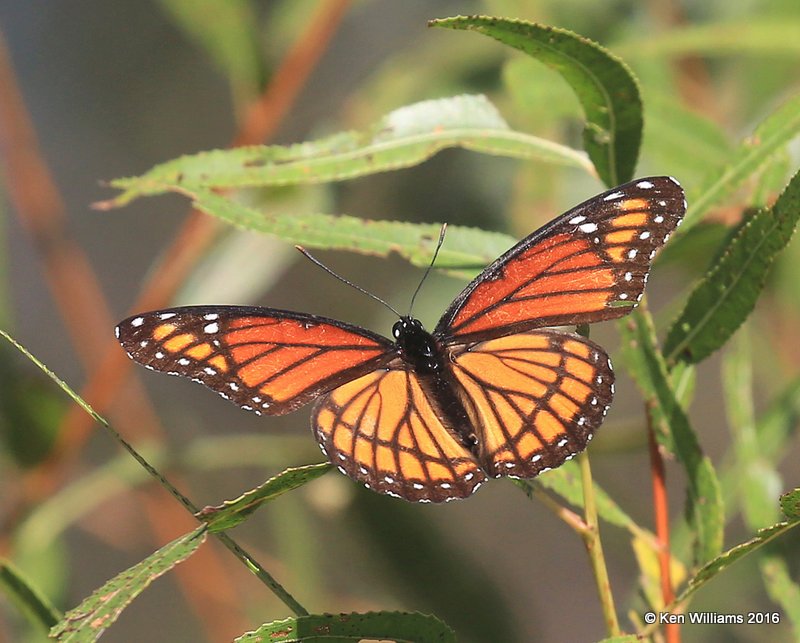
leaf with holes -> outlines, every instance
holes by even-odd
[[[358,643],[365,640],[385,640],[400,643],[456,643],[455,634],[444,622],[433,616],[416,613],[389,612],[311,615],[289,618],[264,625],[236,639],[236,643],[259,643],[267,640],[273,643],[301,643],[305,642]]]
[[[253,146],[188,155],[156,166],[143,175],[112,180],[109,185],[124,191],[113,199],[95,205],[101,209],[121,206],[141,196],[160,194],[173,190],[269,187],[342,181],[420,164],[445,148],[460,147],[488,154],[523,159],[536,159],[544,162],[581,168],[592,173],[591,164],[583,153],[568,147],[510,129],[496,109],[484,96],[463,95],[413,104],[392,111],[367,132],[341,132],[325,139],[286,146]]]
[[[63,620],[50,630],[50,636],[59,641],[73,643],[95,641],[111,625],[115,622],[123,610],[153,581],[193,554],[205,540],[207,535],[207,529],[205,524],[166,545],[136,565],[122,572],[102,586],[75,608],[66,613]]]

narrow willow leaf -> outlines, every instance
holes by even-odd
[[[681,360],[697,364],[722,346],[752,311],[765,283],[768,271],[777,254],[788,244],[800,218],[800,172],[792,178],[786,189],[771,209],[762,210],[747,218],[728,239],[707,273],[690,294],[684,309],[670,329],[665,342],[664,351],[670,361]]]
[[[252,6],[249,0],[159,0],[162,6],[182,29],[206,51],[231,82],[242,100],[257,91],[264,73],[262,62],[263,56],[259,49],[259,24]]]
[[[429,25],[456,29],[476,31],[525,52],[560,73],[576,94],[584,110],[587,123],[584,133],[584,146],[599,175],[606,185],[611,187],[632,179],[638,158],[643,126],[642,107],[638,85],[630,69],[617,57],[593,41],[569,31],[522,21],[481,16],[470,16],[432,20]]]
[[[483,96],[465,95],[422,102],[397,109],[386,116],[368,132],[343,132],[325,139],[288,146],[255,146],[205,152],[176,159],[156,166],[141,176],[115,179],[109,185],[124,191],[115,198],[96,205],[102,209],[121,206],[140,196],[160,194],[173,189],[267,187],[341,181],[419,164],[445,148],[460,147],[488,154],[540,161],[581,168],[592,174],[593,169],[583,153],[549,141],[511,130],[492,104]]]
[[[345,215],[313,214],[298,215],[286,214],[267,214],[210,191],[198,190],[193,192],[181,191],[192,199],[195,207],[241,228],[274,235],[292,243],[314,248],[346,250],[379,256],[396,253],[416,266],[428,267],[441,228],[440,224],[416,224],[404,222],[367,220]],[[465,269],[471,274],[483,267],[516,243],[515,239],[507,235],[458,226],[448,226],[446,239],[437,259],[437,268],[454,270]]]
[[[13,600],[27,615],[33,623],[47,631],[60,621],[63,616],[52,605],[49,601],[19,569],[6,560],[0,558],[0,586],[9,598]]]
[[[615,44],[613,49],[618,55],[629,58],[698,55],[710,56],[731,55],[752,55],[787,56],[794,58],[800,55],[800,23],[791,19],[778,22],[774,18],[762,19],[752,16],[745,22],[710,22],[706,24],[689,26],[678,29],[671,29],[660,34],[647,33],[646,38],[637,38]]]
[[[785,146],[800,133],[800,96],[796,96],[788,101],[764,120],[755,130],[752,135],[743,141],[731,154],[727,165],[719,171],[715,171],[701,184],[689,190],[688,199],[689,205],[682,226],[683,233],[697,223],[713,208],[720,205],[731,194],[743,185],[745,181],[759,172],[765,162],[769,160],[775,152]]]
[[[67,612],[63,620],[50,631],[50,636],[59,641],[73,643],[95,641],[106,629],[112,625],[131,601],[156,579],[193,554],[206,539],[207,529],[204,525],[166,545],[136,565],[120,573],[97,590],[77,607]]]
[[[687,515],[696,535],[695,559],[702,564],[717,556],[721,550],[723,542],[724,514],[720,487],[711,461],[703,454],[695,433],[671,389],[664,360],[657,348],[654,329],[648,313],[641,306],[619,325],[622,333],[622,350],[625,356],[625,363],[632,377],[653,409],[654,416],[664,422],[669,428],[675,453],[687,473]]]
[[[222,505],[204,508],[195,515],[199,519],[206,523],[212,533],[227,530],[245,521],[247,517],[263,504],[286,492],[299,487],[318,478],[328,472],[331,468],[330,462],[291,468],[270,479],[260,486],[245,493],[237,499],[225,501]]]
[[[795,489],[781,497],[781,506],[789,519],[758,531],[755,537],[728,550],[709,562],[698,571],[689,582],[686,588],[676,599],[674,604],[680,604],[686,601],[690,595],[728,566],[754,551],[758,550],[768,543],[800,524],[800,489]]]
[[[273,643],[301,643],[305,642],[358,643],[366,639],[373,640],[388,640],[398,643],[456,643],[455,633],[444,623],[434,616],[417,613],[389,612],[370,612],[368,613],[328,614],[294,617],[262,625],[256,630],[235,639],[236,643],[262,643],[266,641]]]

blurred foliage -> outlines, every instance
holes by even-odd
[[[572,0],[484,0],[464,8],[464,13],[512,17],[516,21],[458,18],[437,24],[474,33],[420,28],[371,62],[368,71],[337,94],[335,71],[315,121],[301,123],[306,135],[292,145],[257,146],[152,160],[153,169],[112,183],[123,190],[106,208],[149,195],[178,192],[206,213],[246,230],[272,236],[271,245],[246,244],[234,236],[221,237],[205,262],[228,267],[223,280],[245,283],[226,289],[217,269],[197,269],[188,288],[194,303],[220,303],[216,297],[244,298],[279,290],[289,243],[380,257],[385,267],[360,275],[360,284],[404,293],[419,273],[401,269],[398,256],[414,266],[425,266],[441,222],[451,224],[439,266],[463,281],[511,243],[584,198],[631,176],[674,174],[685,188],[689,205],[686,222],[656,261],[649,295],[657,324],[644,306],[617,325],[621,346],[613,355],[643,394],[636,429],[652,424],[663,452],[676,458],[667,475],[687,498],[672,497],[673,578],[679,599],[729,612],[779,612],[781,623],[768,625],[770,640],[800,640],[798,565],[798,505],[797,428],[800,421],[800,286],[800,245],[793,235],[800,212],[800,5],[794,0],[666,3]],[[312,599],[315,612],[351,612],[336,641],[361,635],[431,637],[453,635],[439,620],[383,610],[404,609],[436,614],[465,642],[536,640],[549,622],[563,621],[566,603],[553,612],[550,580],[531,567],[524,610],[513,607],[511,586],[494,561],[451,541],[445,516],[362,491],[333,473],[272,503],[272,498],[318,476],[289,472],[224,510],[220,531],[246,520],[247,539],[281,558],[264,565],[284,577],[298,600]],[[0,566],[1,586],[35,625],[28,629],[10,602],[0,607],[16,640],[33,640],[58,617],[42,594],[64,609],[79,602],[64,586],[83,569],[62,566],[70,531],[98,532],[92,517],[105,516],[113,493],[132,506],[143,477],[115,465],[78,471],[37,507],[26,504],[25,490],[51,453],[66,407],[60,392],[4,344],[0,349],[0,520],[3,527],[1,555],[16,564]],[[234,122],[240,124],[319,3],[161,0],[164,15],[186,38],[186,46],[229,82]],[[646,492],[636,508],[613,496],[611,475],[596,492],[604,532],[621,527],[633,548],[606,550],[637,569],[637,592],[615,592],[623,631],[654,634],[641,620],[643,611],[665,609],[659,593],[657,547],[649,524]],[[181,446],[184,459],[157,450],[150,461],[195,475],[219,468],[238,484],[236,452],[248,463],[268,462],[271,472],[318,460],[318,454],[273,435],[262,459],[262,443],[199,434]],[[199,545],[199,529],[109,580],[112,603],[90,597],[59,626],[90,640],[155,578],[190,556]],[[393,27],[366,3],[351,4],[327,68],[343,73]],[[327,627],[320,614],[284,620],[286,608],[241,588],[238,607],[277,640],[303,640],[303,630]],[[574,467],[565,467],[519,486],[561,516],[582,504]],[[513,535],[494,524],[490,513],[472,516],[467,531],[493,543],[488,554],[497,556]],[[300,299],[348,312],[340,297],[302,284],[294,294]],[[453,282],[432,278],[418,308],[449,301]],[[3,319],[12,325],[13,266],[0,268]],[[733,630],[708,625],[691,631],[691,640],[720,640]],[[747,555],[753,566],[735,576],[736,593],[725,591],[725,574],[736,574]],[[582,558],[566,564],[588,585],[591,573]],[[170,417],[198,415],[188,403]],[[714,387],[722,390],[722,400],[707,397]],[[581,538],[562,525],[565,540]],[[533,566],[522,557],[514,567]],[[526,539],[536,549],[536,532]]]

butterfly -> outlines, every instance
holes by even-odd
[[[552,328],[610,320],[627,314],[641,299],[653,258],[680,223],[686,208],[683,190],[673,177],[648,177],[624,184],[578,205],[520,241],[481,272],[448,307],[431,334],[412,316],[403,316],[393,325],[391,340],[363,328],[310,314],[258,307],[204,306],[170,308],[132,316],[117,325],[116,337],[132,359],[151,369],[188,377],[212,389],[244,409],[267,415],[284,415],[316,399],[310,424],[321,449],[340,471],[377,492],[411,501],[439,502],[468,497],[490,477],[531,478],[560,465],[584,449],[604,419],[614,392],[614,375],[609,357],[600,346],[578,334]]]

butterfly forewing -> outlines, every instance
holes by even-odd
[[[165,309],[131,317],[118,324],[117,337],[131,358],[151,369],[189,377],[204,384],[245,409],[266,414],[283,414],[302,406],[326,391],[375,369],[394,358],[394,347],[390,341],[363,329],[315,316],[263,308],[206,306]]]
[[[614,377],[607,354],[594,343],[578,335],[551,330],[537,330],[482,342],[467,346],[455,357],[453,370],[465,398],[465,407],[477,431],[480,448],[479,462],[488,475],[530,478],[559,465],[583,449],[601,423],[612,400]]]
[[[686,206],[682,188],[674,179],[667,177],[651,177],[629,183],[597,196],[574,208],[520,242],[483,271],[457,298],[440,320],[435,333],[446,341],[496,337],[539,327],[582,324],[616,318],[627,314],[641,298],[653,258],[682,219]]]
[[[452,428],[445,426],[424,392],[417,375],[403,368],[377,370],[340,387],[318,400],[313,413],[312,425],[320,445],[334,465],[347,475],[363,483],[370,489],[412,501],[439,502],[470,496],[486,478],[475,459],[457,439]]]

